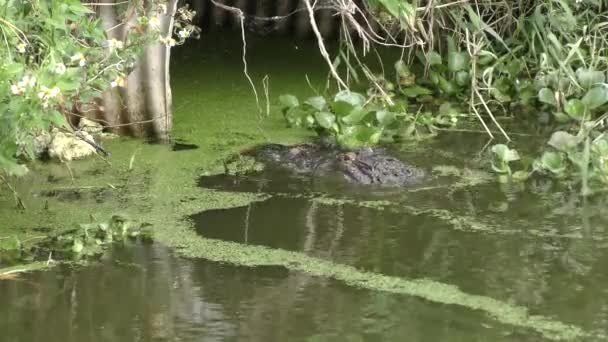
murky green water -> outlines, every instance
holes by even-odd
[[[99,263],[85,267],[60,266],[45,272],[33,272],[0,281],[0,341],[476,341],[603,340],[608,334],[608,248],[605,203],[601,198],[587,201],[544,180],[532,180],[526,188],[498,185],[485,171],[483,148],[487,141],[482,134],[449,134],[424,143],[422,147],[403,144],[392,153],[426,169],[430,176],[424,183],[402,191],[354,186],[343,183],[291,176],[280,170],[269,169],[248,177],[206,176],[209,155],[221,157],[228,146],[262,141],[252,134],[272,135],[272,141],[289,142],[289,134],[282,131],[280,118],[276,115],[255,127],[258,120],[255,111],[240,122],[238,112],[255,105],[238,67],[240,58],[232,42],[216,42],[212,51],[200,55],[189,52],[178,58],[175,72],[176,134],[199,147],[147,153],[160,159],[143,174],[151,181],[134,184],[152,194],[143,205],[126,196],[116,206],[128,206],[155,225],[174,221],[173,215],[182,215],[195,232],[187,238],[173,238],[173,227],[157,228],[160,240],[178,249],[165,248],[163,244],[116,246]],[[270,73],[273,97],[284,91],[310,94],[300,73],[309,73],[318,82],[323,66],[292,43],[274,50],[258,41],[252,41],[251,71],[258,77]],[[191,175],[192,187],[153,174]],[[116,191],[90,199],[92,207],[105,207]],[[133,142],[114,142],[115,150],[134,149]],[[71,206],[89,207],[84,196]],[[180,110],[195,113],[180,121]],[[60,198],[58,203],[68,206],[72,198]],[[226,137],[209,142],[207,134]],[[531,139],[521,139],[520,144],[529,145]]]

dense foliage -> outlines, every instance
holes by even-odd
[[[367,8],[382,27],[375,32],[385,32],[397,43],[397,37],[406,37],[402,57],[395,65],[395,79],[391,81],[384,75],[375,75],[357,58],[358,66],[353,66],[351,57],[355,52],[353,40],[346,36],[334,64],[344,66],[344,72],[354,80],[363,71],[372,87],[366,97],[355,97],[363,110],[345,113],[337,97],[327,105],[316,97],[300,105],[291,97],[282,97],[287,121],[293,125],[304,125],[326,134],[334,134],[345,147],[379,142],[383,132],[387,132],[386,118],[403,122],[454,124],[463,116],[476,119],[488,134],[497,138],[501,136],[510,142],[509,132],[499,123],[502,116],[514,117],[521,122],[535,122],[552,128],[554,132],[536,160],[522,163],[519,153],[507,145],[499,144],[491,148],[492,169],[500,175],[500,181],[525,180],[535,173],[582,184],[583,193],[589,194],[595,185],[608,186],[608,140],[604,132],[604,123],[607,116],[608,90],[606,82],[608,63],[608,27],[605,23],[608,2],[603,0],[494,1],[480,0],[466,2],[378,0],[367,0]],[[352,129],[352,117],[365,126]],[[362,37],[364,43],[373,40],[370,34]],[[358,137],[355,145],[349,137],[354,133]],[[415,126],[406,126],[410,132],[416,132]],[[291,108],[303,109],[298,116]],[[389,40],[374,43],[380,45]]]
[[[165,15],[168,8],[161,2],[155,2],[153,8],[146,11],[148,16],[135,14],[145,12],[138,2],[133,2],[121,9],[125,12],[125,21],[128,14],[136,18],[132,25],[124,28],[124,40],[110,39],[96,13],[78,0],[49,1],[43,0],[0,0],[0,31],[2,43],[0,50],[0,135],[0,168],[10,175],[20,175],[27,171],[26,167],[18,162],[18,158],[32,158],[35,154],[35,137],[52,126],[69,129],[67,117],[81,114],[83,105],[94,103],[94,99],[110,88],[123,86],[127,76],[145,46],[158,42],[170,45],[179,44],[194,32],[195,28],[187,23],[193,18],[193,13],[184,8],[179,10],[176,26],[176,40],[172,36],[162,37],[160,27],[160,16]]]

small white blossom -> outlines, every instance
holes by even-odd
[[[57,87],[49,88],[43,85],[40,89],[40,91],[37,96],[41,99],[46,101],[52,98],[53,98],[57,97],[60,93],[60,89]]]
[[[82,53],[78,52],[71,57],[71,61],[73,62],[78,61],[79,66],[81,66],[82,67],[86,65],[86,59],[84,55]]]
[[[63,75],[66,71],[67,69],[65,65],[66,64],[61,63],[57,63],[55,66],[55,68],[54,72],[59,75]]]
[[[190,31],[183,29],[178,32],[178,36],[183,39],[185,39],[189,37],[191,33]]]
[[[115,48],[119,50],[124,48],[124,43],[121,41],[114,38],[111,39],[107,41],[108,46],[110,49],[111,50]]]
[[[25,89],[22,88],[17,85],[13,84],[10,88],[11,88],[11,93],[14,95],[21,95]]]
[[[17,51],[20,53],[25,53],[26,51],[27,44],[22,42],[17,45]]]
[[[176,40],[170,37],[161,37],[160,40],[160,42],[171,47],[175,46],[176,44]]]
[[[157,16],[150,18],[148,23],[149,23],[150,26],[154,28],[159,28],[160,26],[160,20]]]
[[[124,77],[120,76],[117,77],[117,78],[110,83],[112,88],[119,87],[124,87],[125,83],[125,81]]]
[[[18,84],[19,87],[24,88],[31,88],[35,86],[37,80],[36,77],[32,76],[24,75],[21,80]]]

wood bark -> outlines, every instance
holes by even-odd
[[[145,137],[163,141],[168,140],[171,132],[173,116],[172,109],[172,97],[169,74],[170,58],[170,47],[159,42],[145,48],[144,52],[128,76],[125,85],[122,89],[114,88],[103,93],[101,98],[102,110],[84,114],[90,118],[102,122],[114,132],[122,134],[131,134],[138,137]],[[137,18],[135,12],[128,16],[129,20],[123,25],[119,25],[118,14],[115,6],[104,5],[97,8],[98,14],[110,39],[124,40],[129,29],[135,25]],[[166,37],[172,35],[178,0],[166,0],[167,14],[161,14],[161,36]],[[152,1],[145,1],[146,14],[153,15]],[[104,4],[117,3],[121,0],[104,0]]]

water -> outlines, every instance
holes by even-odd
[[[603,341],[608,333],[608,246],[605,229],[608,219],[603,198],[584,201],[575,193],[542,179],[533,179],[524,187],[497,184],[487,171],[483,134],[447,134],[418,146],[402,144],[391,153],[425,169],[431,176],[422,184],[403,190],[353,186],[345,183],[290,175],[276,168],[245,177],[216,176],[199,178],[197,193],[262,193],[265,199],[235,208],[206,210],[187,217],[201,237],[239,243],[226,245],[230,254],[265,253],[272,266],[237,266],[228,258],[223,262],[181,257],[161,244],[116,246],[98,263],[87,266],[60,266],[45,272],[33,272],[0,281],[0,341],[489,341],[539,341],[567,335],[573,340]],[[201,167],[195,160],[222,148],[194,136],[225,135],[227,139],[246,140],[256,120],[236,121],[236,112],[252,106],[251,95],[238,69],[240,56],[220,48],[217,53],[203,56],[204,64],[176,70],[176,108],[204,108],[185,125],[177,123],[176,131],[189,137],[158,157],[170,161],[153,165],[158,173]],[[274,58],[262,44],[258,50],[252,42],[252,72],[261,76],[270,69],[288,70],[291,62],[310,72],[324,68],[298,51],[291,58]],[[71,193],[55,193],[58,204],[80,206],[85,202],[108,203],[113,193]],[[182,191],[179,180],[173,183],[147,184],[156,197]],[[278,89],[296,82],[288,79],[302,70],[294,70],[270,79]],[[207,107],[195,101],[201,94],[186,96],[187,87],[203,87]],[[282,124],[277,119],[268,124],[278,131]],[[190,83],[188,73],[205,75]],[[229,58],[234,66],[217,62]],[[530,316],[516,316],[525,308]],[[196,59],[192,56],[183,56],[182,62]],[[236,100],[247,96],[246,106]],[[125,153],[126,166],[132,154]],[[572,338],[571,331],[584,333]]]

